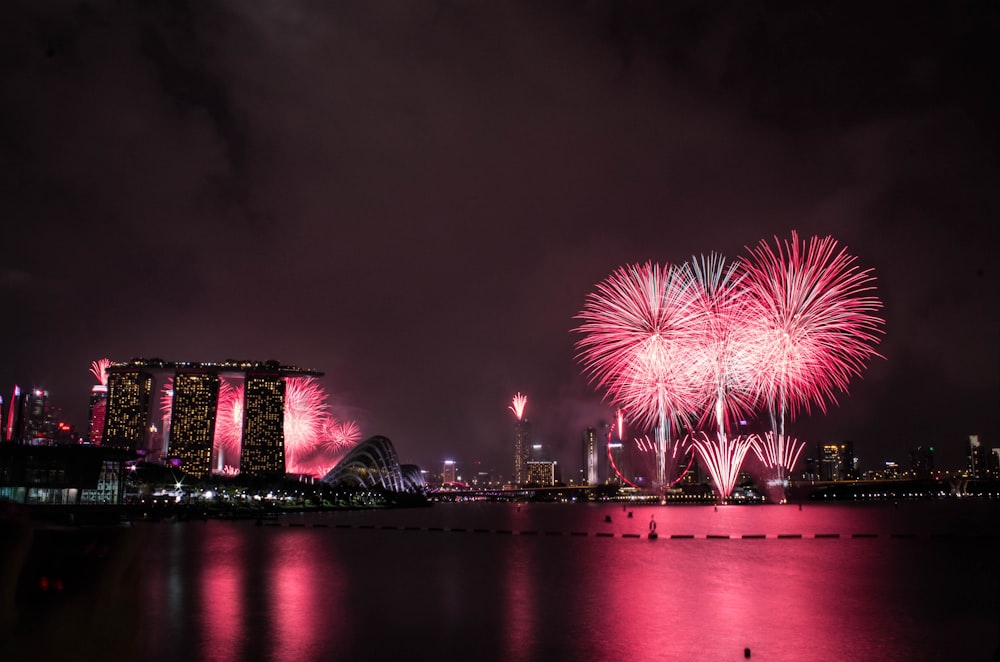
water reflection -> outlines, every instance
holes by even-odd
[[[637,509],[630,519],[619,508],[525,506],[519,511],[500,505],[455,504],[423,510],[336,514],[301,520],[329,527],[257,527],[243,521],[152,525],[146,575],[146,650],[152,659],[397,659],[474,653],[477,660],[614,659],[645,660],[742,659],[744,647],[752,648],[753,659],[878,660],[990,659],[997,645],[997,569],[991,561],[1000,550],[997,538],[931,537],[937,531],[993,532],[998,510],[816,507],[758,507]],[[706,534],[767,534],[767,539],[706,539]],[[644,537],[653,512],[661,538],[653,542]],[[670,539],[671,532],[701,534],[697,539]],[[841,533],[839,539],[811,539],[819,532]],[[774,539],[778,533],[804,534],[804,539]],[[851,533],[879,533],[879,538],[851,538]],[[914,532],[915,538],[890,537],[891,532]]]

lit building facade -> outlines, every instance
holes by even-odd
[[[248,373],[244,383],[244,413],[240,465],[240,472],[245,475],[256,476],[280,474],[285,472],[284,426],[285,386],[283,377],[277,372],[271,373]]]
[[[547,460],[530,460],[526,462],[526,483],[531,486],[546,487],[551,487],[555,485],[556,479],[556,462]]]
[[[107,410],[108,389],[107,385],[97,384],[92,387],[89,405],[89,420],[88,439],[92,445],[101,445]]]
[[[530,424],[527,420],[522,419],[517,421],[515,425],[514,452],[514,485],[520,485],[524,484],[527,477],[526,472],[526,464],[528,460],[531,445]]]
[[[4,437],[6,441],[15,442],[20,442],[23,429],[23,396],[19,386],[15,384],[10,404],[8,408],[8,415]]]
[[[173,385],[174,392],[171,413],[171,432],[168,454],[172,460],[176,458],[185,472],[199,478],[209,475],[211,468],[211,458],[220,380],[218,374],[202,370],[185,370],[176,372]]]
[[[123,370],[110,373],[108,379],[107,405],[104,428],[102,436],[102,445],[134,451],[145,448],[150,422],[150,396],[153,390],[153,376],[147,372],[140,370]]]
[[[598,485],[598,467],[599,449],[597,441],[597,433],[596,429],[592,427],[588,427],[584,432],[583,439],[583,478],[586,485]]]

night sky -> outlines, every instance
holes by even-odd
[[[1000,14],[995,3],[945,1],[929,6],[831,2],[764,12],[751,3],[679,2],[242,2],[94,3],[11,1],[0,4],[0,167],[2,350],[0,390],[7,402],[12,385],[44,387],[78,429],[86,429],[91,360],[140,356],[178,360],[269,359],[321,370],[336,413],[394,441],[402,460],[437,470],[445,457],[509,470],[512,441],[511,395],[523,391],[536,436],[572,477],[579,465],[581,429],[613,416],[574,360],[574,316],[595,284],[620,265],[648,260],[673,263],[713,250],[735,258],[764,238],[831,234],[875,274],[886,321],[882,354],[828,413],[797,417],[789,432],[810,442],[852,441],[865,469],[891,458],[908,466],[908,448],[934,444],[941,467],[961,462],[969,433],[978,433],[987,447],[1000,446],[1000,241],[1000,120]]]

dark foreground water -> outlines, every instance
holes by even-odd
[[[430,508],[284,517],[259,527],[252,521],[142,524],[145,553],[140,582],[138,656],[156,660],[510,660],[742,660],[748,647],[754,660],[991,660],[1000,643],[999,504],[978,500],[874,505],[726,506],[629,507],[631,519],[621,506],[573,504],[437,504]],[[651,542],[646,535],[655,516],[659,539]]]

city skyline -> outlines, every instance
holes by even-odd
[[[471,4],[465,8],[387,7],[324,8],[187,6],[124,9],[98,4],[81,16],[64,7],[11,2],[2,8],[3,142],[6,259],[0,261],[4,324],[0,392],[6,401],[13,386],[44,389],[85,435],[93,359],[162,356],[207,360],[233,356],[276,357],[320,369],[337,419],[358,421],[363,437],[386,435],[404,459],[429,467],[449,456],[509,465],[514,431],[507,406],[515,392],[527,395],[532,435],[563,462],[577,461],[583,430],[614,418],[614,408],[580,372],[571,331],[588,291],[619,267],[640,262],[678,263],[711,251],[735,256],[762,239],[832,235],[873,272],[886,323],[880,354],[834,408],[786,422],[789,434],[809,445],[852,441],[863,460],[906,462],[908,449],[934,444],[945,464],[958,464],[970,433],[989,447],[1000,445],[994,411],[1000,400],[1000,279],[998,275],[996,127],[995,28],[968,16],[973,6],[959,4],[948,17],[917,8],[902,21],[889,9],[836,8],[819,17],[804,8],[755,17],[734,8],[665,8],[655,3],[577,7]]]

